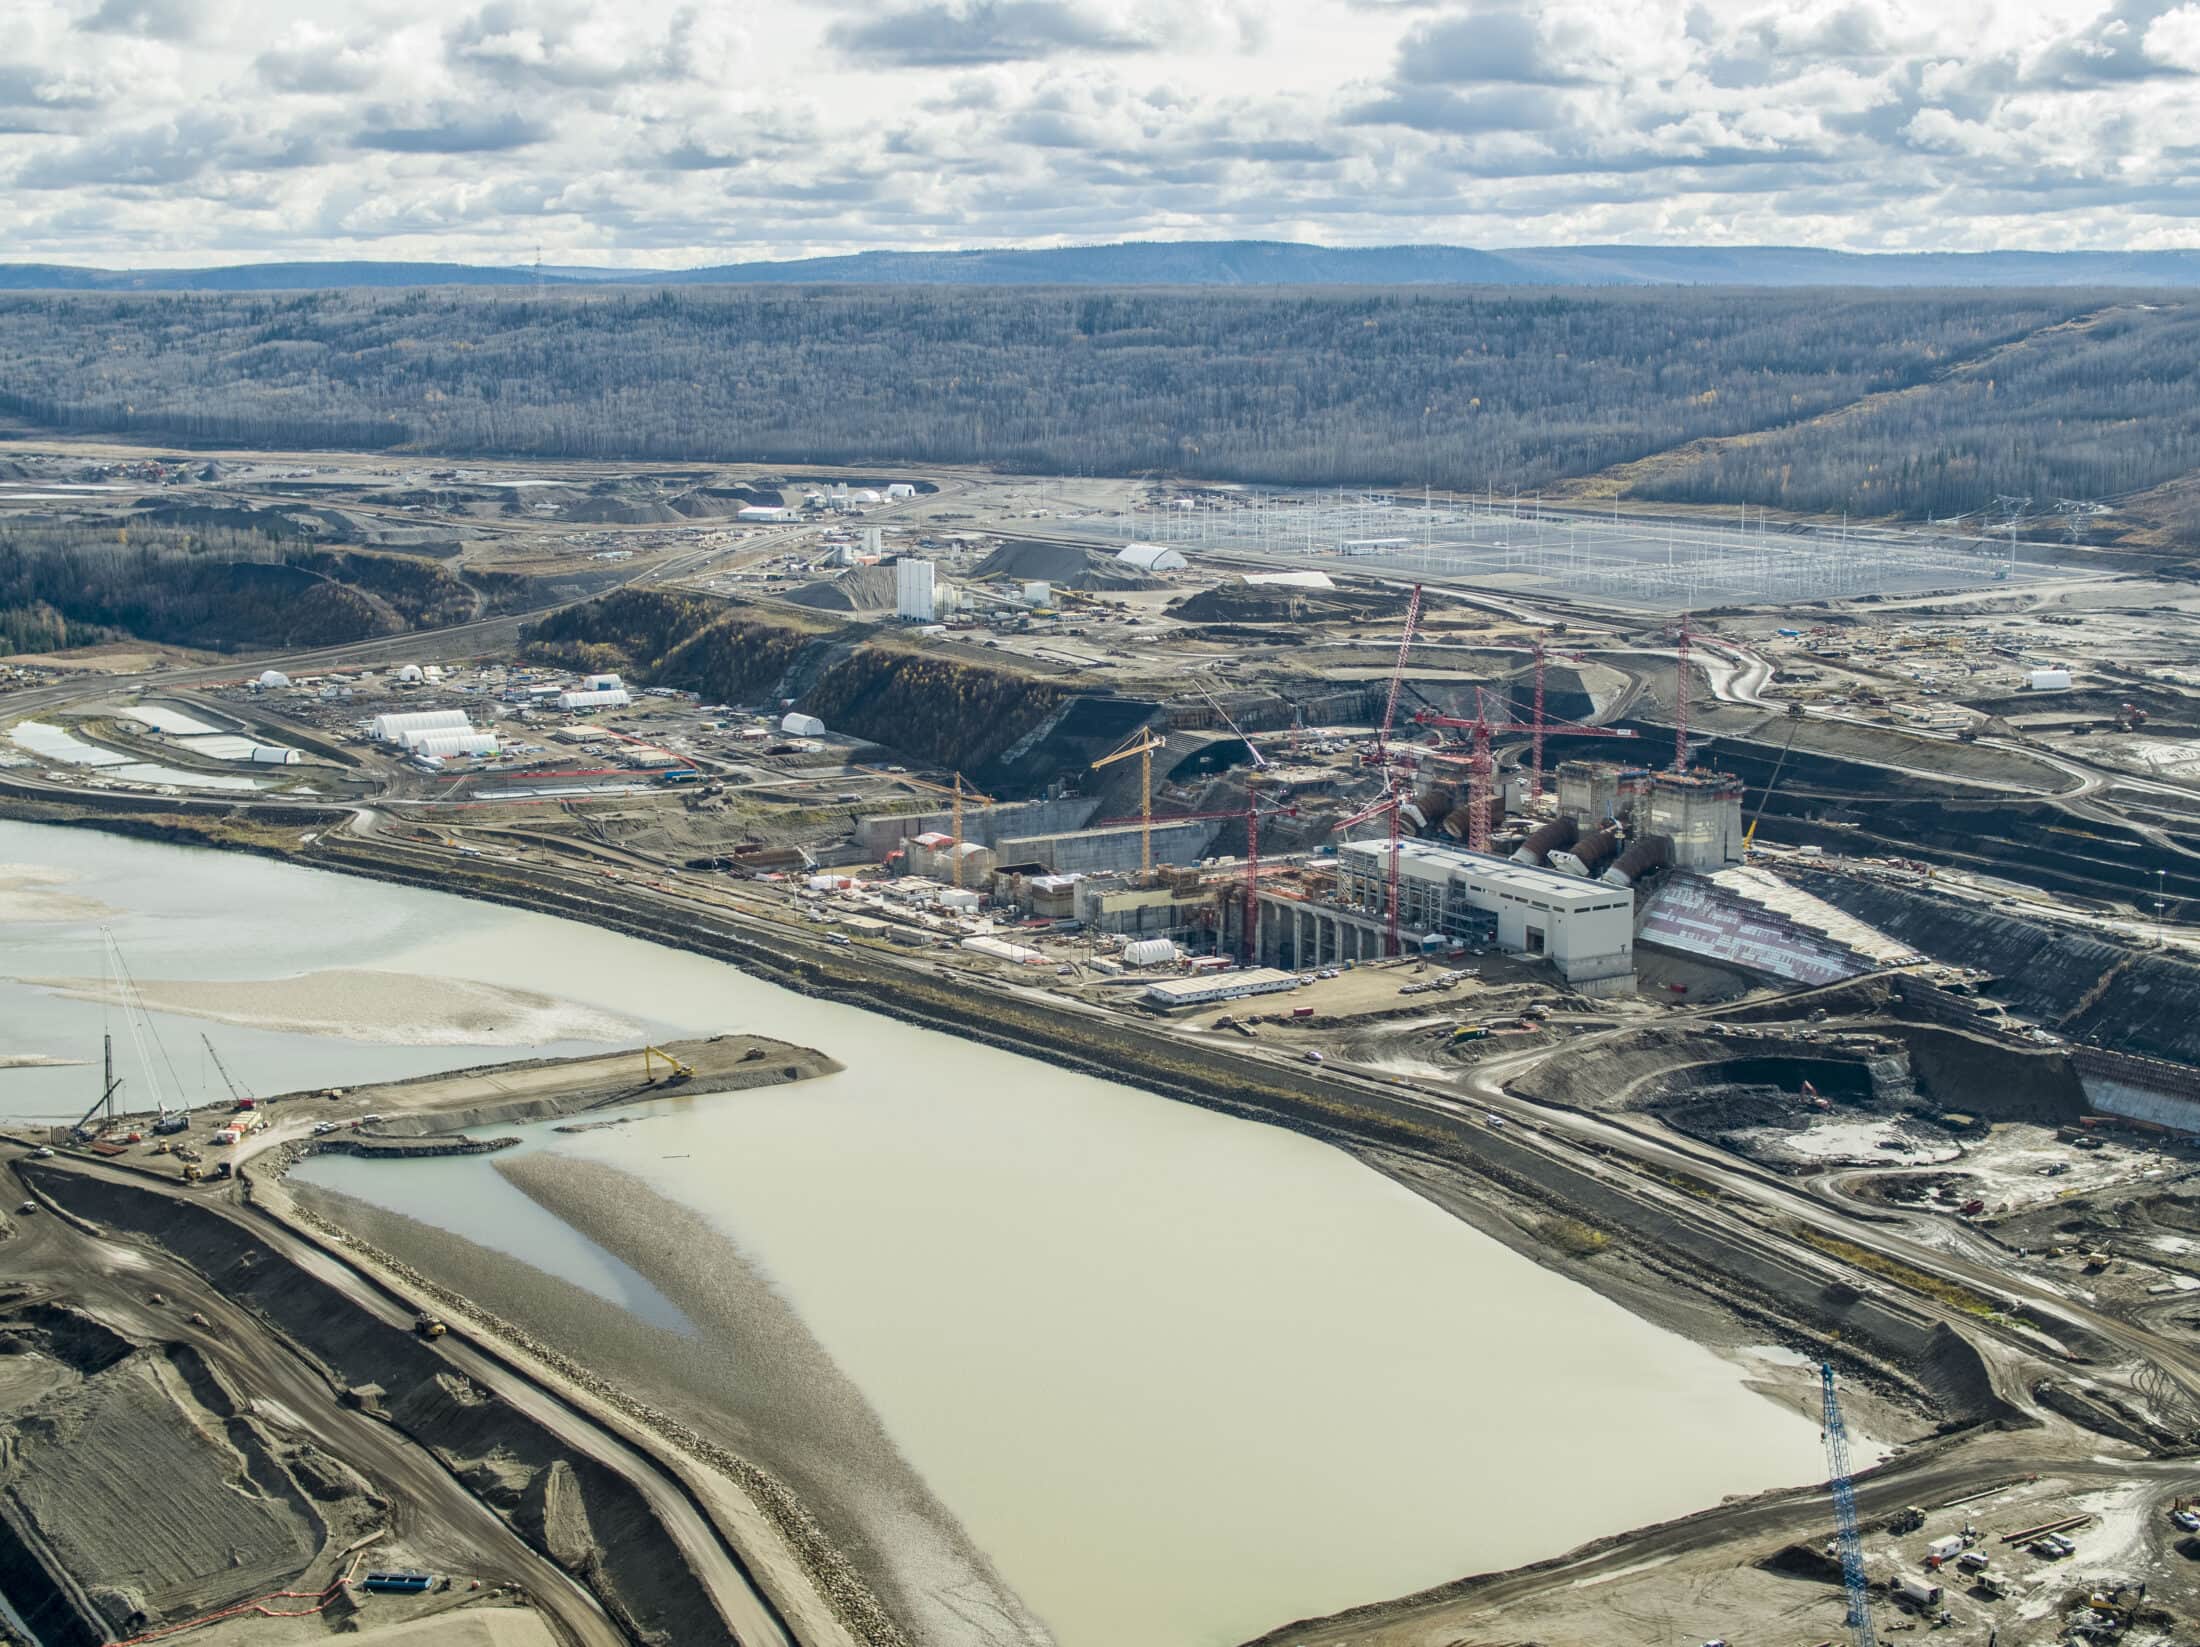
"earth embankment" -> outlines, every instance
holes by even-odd
[[[608,1467],[567,1447],[540,1422],[463,1377],[413,1335],[363,1310],[337,1288],[293,1264],[241,1225],[212,1209],[78,1172],[48,1169],[32,1173],[39,1191],[74,1216],[156,1243],[266,1322],[324,1368],[333,1385],[377,1406],[398,1427],[462,1475],[492,1463],[527,1480],[561,1462],[572,1471],[585,1496],[594,1543],[575,1573],[636,1640],[735,1646],[735,1638],[637,1488]],[[529,1540],[545,1549],[538,1528]]]

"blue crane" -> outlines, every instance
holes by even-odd
[[[1839,1547],[1848,1605],[1847,1623],[1856,1647],[1877,1647],[1870,1615],[1868,1585],[1865,1573],[1845,1427],[1835,1389],[1835,1374],[1831,1363],[1821,1363],[1824,1439],[1830,1466],[1829,1484],[1836,1510]]]

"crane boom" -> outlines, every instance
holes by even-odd
[[[1423,601],[1423,586],[1417,583],[1412,588],[1407,607],[1401,641],[1389,687],[1383,717],[1377,733],[1376,752],[1378,757],[1387,760],[1388,739],[1394,722],[1405,669],[1415,635]]]
[[[208,1036],[202,1033],[202,1043],[235,1102],[243,1102],[253,1098],[253,1094],[232,1076]]]
[[[1840,1555],[1848,1607],[1847,1624],[1856,1647],[1877,1647],[1870,1615],[1868,1582],[1865,1574],[1845,1426],[1836,1393],[1834,1369],[1830,1363],[1821,1363],[1824,1439],[1829,1461],[1829,1485],[1835,1504]]]

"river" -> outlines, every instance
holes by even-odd
[[[1065,1647],[1220,1647],[1289,1620],[1555,1554],[1585,1539],[1823,1474],[1815,1419],[1747,1390],[1737,1367],[1517,1255],[1329,1146],[766,985],[712,961],[557,920],[255,860],[0,823],[0,858],[37,919],[0,928],[0,978],[85,974],[52,949],[89,950],[104,919],[140,980],[266,981],[330,971],[364,999],[413,974],[521,992],[542,1025],[629,1023],[651,1035],[756,1030],[824,1049],[846,1072],[795,1087],[673,1105],[646,1125],[562,1135],[532,1129],[526,1147],[620,1168],[705,1217],[766,1273],[872,1405],[895,1444]],[[648,1283],[501,1182],[493,1158],[378,1165],[324,1157],[302,1171],[533,1262],[659,1323],[678,1316]],[[297,1034],[155,1015],[172,1052],[204,1030],[266,1090],[484,1062],[512,1049]],[[0,1053],[81,1052],[102,1010],[20,982],[0,983]],[[87,1070],[0,1070],[0,1107],[50,1109],[87,1091]]]

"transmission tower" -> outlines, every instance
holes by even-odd
[[[1856,1647],[1877,1647],[1869,1610],[1869,1590],[1864,1568],[1845,1427],[1835,1388],[1835,1373],[1830,1363],[1821,1363],[1824,1439],[1830,1466],[1829,1485],[1836,1509],[1839,1549],[1848,1606],[1847,1624]]]

